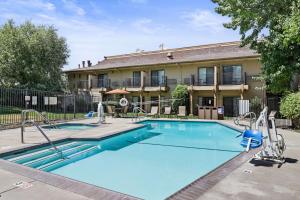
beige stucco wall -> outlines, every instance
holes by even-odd
[[[151,96],[156,96],[161,95],[168,99],[171,95],[171,91],[173,91],[176,86],[178,84],[183,83],[186,78],[190,78],[192,74],[197,78],[198,76],[198,67],[212,67],[217,66],[218,79],[218,83],[221,83],[222,69],[222,65],[242,65],[242,69],[247,75],[247,80],[248,90],[245,90],[243,93],[239,90],[221,91],[217,90],[216,93],[217,106],[223,106],[223,97],[242,97],[245,99],[250,99],[256,96],[263,98],[264,94],[264,91],[256,90],[256,88],[261,87],[262,83],[251,78],[252,76],[256,76],[260,74],[261,70],[260,65],[258,58],[243,58],[245,59],[223,60],[202,62],[184,63],[162,65],[148,66],[136,67],[124,68],[105,70],[99,70],[91,72],[80,72],[81,76],[81,79],[86,79],[87,75],[90,74],[90,78],[97,78],[97,75],[103,73],[107,73],[111,83],[118,82],[120,86],[116,88],[122,87],[123,83],[126,79],[131,78],[134,71],[144,71],[145,76],[147,81],[149,81],[151,74],[151,70],[157,70],[161,69],[165,70],[165,74],[169,80],[174,79],[177,84],[170,84],[172,82],[168,80],[168,84],[169,90],[166,92],[135,92],[128,95],[128,98],[131,99],[131,96],[138,96],[141,94],[145,97],[145,101],[150,101]],[[198,102],[198,96],[209,97],[214,97],[214,91],[192,91],[193,103],[194,108]],[[69,73],[70,80],[79,80],[78,71],[73,79],[74,73]],[[151,106],[147,105],[147,110],[149,110]]]

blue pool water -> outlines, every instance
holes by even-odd
[[[83,130],[96,127],[96,125],[85,124],[77,123],[65,123],[63,124],[59,124],[55,125],[56,127],[60,129],[71,130]],[[54,128],[51,126],[43,126],[43,128],[50,129]]]
[[[219,124],[211,122],[189,122],[167,121],[146,121],[142,124],[148,124],[147,126],[127,132],[123,134],[100,141],[82,141],[72,142],[60,146],[66,156],[70,156],[70,160],[58,161],[58,156],[44,151],[36,154],[30,159],[26,157],[13,158],[12,155],[6,158],[18,163],[33,167],[105,188],[134,196],[145,199],[154,200],[164,199],[200,177],[206,174],[220,165],[237,155],[243,150],[238,143],[240,139],[235,137],[239,132]],[[48,155],[47,159],[38,160],[41,154]],[[85,152],[78,155],[73,152]]]

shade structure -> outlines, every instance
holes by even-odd
[[[113,90],[112,90],[108,92],[105,93],[107,94],[129,94],[129,92],[125,90],[119,89],[115,89]]]

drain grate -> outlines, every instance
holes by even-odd
[[[19,182],[15,183],[14,182],[13,186],[24,189],[27,189],[33,186],[34,185],[28,182],[22,181]]]

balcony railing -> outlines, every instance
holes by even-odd
[[[109,88],[111,87],[111,83],[110,79],[92,79],[91,82],[91,88]]]
[[[127,88],[140,88],[141,86],[141,79],[140,77],[138,78],[128,78],[123,82],[123,86]]]
[[[246,73],[247,72],[243,73],[239,76],[240,75],[235,75],[232,73],[223,73],[222,78],[221,85],[238,85],[242,84],[246,85],[247,82],[246,77]]]
[[[88,80],[79,80],[75,82],[75,89],[84,89],[88,90],[89,89],[88,86],[89,88]]]
[[[167,76],[153,76],[149,77],[146,77],[145,86],[146,87],[167,87]]]
[[[188,85],[199,86],[212,86],[214,85],[214,81],[213,77],[212,79],[205,79],[207,80],[199,79],[195,78],[193,74],[190,78],[185,78],[184,80],[184,84]]]

